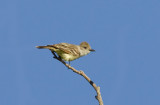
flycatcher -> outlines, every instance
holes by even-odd
[[[48,49],[52,51],[57,53],[58,56],[62,59],[66,61],[70,61],[69,62],[81,57],[86,55],[90,53],[91,51],[95,51],[93,48],[92,50],[90,46],[87,42],[83,42],[79,45],[77,45],[66,43],[62,43],[50,45],[44,46],[36,46],[36,48],[43,49]]]

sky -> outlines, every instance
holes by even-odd
[[[0,0],[0,42],[1,46],[0,59],[0,105],[98,105],[98,102],[95,98],[96,92],[85,79],[68,69],[61,63],[55,59],[49,50],[41,50],[34,47],[40,45],[56,44],[63,42],[79,45],[83,41],[87,41],[96,52],[93,52],[83,57],[71,62],[71,65],[78,70],[83,70],[91,79],[96,85],[100,87],[104,105],[160,105],[160,25],[160,0],[40,0]]]

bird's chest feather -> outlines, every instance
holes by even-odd
[[[68,54],[61,54],[61,58],[66,61],[71,61],[76,59],[80,57],[76,56],[75,56]]]
[[[70,54],[64,53],[63,51],[59,50],[56,51],[56,52],[63,60],[67,61],[71,61],[76,59],[80,57],[78,54],[77,56]]]

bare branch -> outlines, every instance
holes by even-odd
[[[57,59],[58,60],[63,63],[63,64],[74,72],[84,77],[90,84],[95,90],[97,94],[98,95],[94,97],[98,100],[99,104],[99,105],[103,105],[103,102],[102,97],[100,92],[100,88],[101,87],[97,86],[96,85],[85,73],[81,70],[79,71],[72,67],[61,59],[60,57],[56,57],[58,56],[54,53],[56,52],[51,51],[54,56],[53,58]]]

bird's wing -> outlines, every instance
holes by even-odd
[[[55,48],[60,50],[68,54],[71,54],[75,56],[78,54],[79,56],[80,52],[78,50],[77,46],[72,44],[66,43],[62,43],[58,44],[50,45],[53,46]]]

